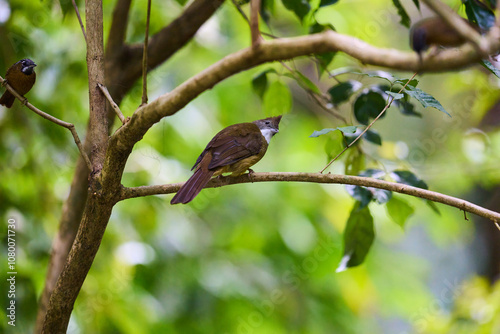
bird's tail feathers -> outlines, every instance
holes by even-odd
[[[7,91],[1,96],[0,101],[0,105],[3,105],[8,108],[11,108],[15,100],[15,96],[10,93],[11,92]]]
[[[181,187],[174,197],[172,199],[170,203],[172,204],[176,204],[180,203],[185,204],[193,200],[205,186],[214,174],[214,171],[207,170],[203,170],[199,167],[190,178]]]

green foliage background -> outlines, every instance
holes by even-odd
[[[336,274],[342,255],[343,228],[355,203],[342,186],[286,183],[260,183],[205,190],[189,205],[169,206],[170,195],[127,200],[115,206],[103,243],[76,303],[68,333],[492,333],[500,331],[500,287],[476,275],[485,271],[487,255],[475,227],[490,224],[472,217],[466,222],[461,211],[439,205],[440,216],[420,200],[395,194],[389,203],[393,212],[390,216],[385,206],[369,204],[377,237],[363,265]],[[265,158],[253,170],[258,171],[318,172],[327,162],[327,156],[340,149],[342,139],[337,132],[311,139],[312,131],[345,125],[317,108],[280,64],[268,64],[230,78],[201,96],[177,114],[156,124],[136,147],[126,167],[123,185],[132,186],[178,182],[190,177],[190,168],[208,140],[223,127],[280,113],[286,113]],[[365,141],[361,145],[366,158],[359,165],[386,170],[409,169],[426,181],[430,189],[484,204],[477,188],[493,191],[499,185],[500,132],[496,129],[486,134],[472,130],[498,98],[498,79],[476,67],[450,74],[424,74],[418,86],[435,96],[453,117],[449,118],[438,110],[416,106],[423,118],[403,116],[394,106],[374,127],[383,139],[381,147]],[[51,241],[56,233],[62,206],[68,193],[78,153],[69,133],[29,112],[17,102],[12,110],[0,109],[0,230],[2,259],[6,259],[6,219],[17,219],[17,325],[14,331],[5,323],[6,287],[0,294],[1,331],[16,333],[33,331],[38,296],[43,288]],[[8,21],[0,24],[0,74],[20,58],[31,57],[37,64],[37,83],[27,97],[40,109],[74,124],[83,137],[89,110],[84,41],[72,10],[65,17],[58,3],[15,0],[8,2],[12,12]],[[229,53],[249,46],[248,26],[228,1],[187,46],[149,76],[150,102]],[[399,16],[390,1],[342,1],[319,10],[314,16],[319,23],[333,25],[337,31],[360,38],[377,46],[408,50],[407,29],[399,24]],[[307,34],[312,16],[302,17],[303,23],[279,1],[274,1],[270,32],[281,37]],[[181,3],[154,1],[150,31],[156,32],[182,12]],[[140,42],[143,37],[146,3],[138,0],[132,6],[127,42]],[[323,74],[321,84],[310,59],[300,59],[292,63],[325,92],[337,82]],[[276,70],[268,75],[269,87],[261,99],[252,89],[252,79],[267,68]],[[128,117],[140,103],[139,82],[120,107]],[[328,69],[352,66],[358,71],[368,70],[350,58],[339,53]],[[344,173],[346,159],[360,151],[355,147],[329,169],[333,173]],[[350,124],[355,124],[351,101],[338,107]],[[338,78],[357,80],[368,86],[378,79],[350,74]],[[105,32],[115,2],[104,1]],[[403,2],[413,20],[421,17],[409,1]],[[412,73],[394,73],[400,77],[409,77]],[[500,209],[498,199],[492,209]]]

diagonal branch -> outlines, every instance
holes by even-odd
[[[150,24],[151,4],[151,0],[148,0],[147,9],[147,18],[146,23],[145,36],[143,48],[142,73],[142,82],[143,86],[142,101],[141,105],[147,104],[148,100],[147,89],[147,84],[148,62],[148,52],[149,30]]]
[[[385,112],[392,104],[396,97],[392,96],[391,96],[388,103],[387,103],[383,109],[371,123],[367,126],[365,128],[358,136],[329,162],[320,172],[321,174],[347,150],[351,147],[370,129],[374,124]],[[404,86],[399,90],[398,94],[401,94],[402,92],[410,82],[414,79],[418,72],[415,72],[410,79],[408,79]]]
[[[85,151],[83,147],[79,137],[73,124],[61,120],[51,115],[44,112],[33,105],[29,103],[27,99],[18,93],[0,76],[0,84],[5,85],[8,90],[18,99],[31,110],[40,116],[46,119],[55,124],[65,128],[69,130],[73,137],[74,141],[78,148],[82,157],[84,160],[89,170],[92,170],[92,166],[88,156]]]
[[[132,0],[118,0],[115,6],[113,11],[111,25],[108,39],[106,49],[106,53],[107,57],[120,53],[125,42],[127,24]]]
[[[228,177],[214,178],[208,183],[207,188],[213,188],[242,183],[267,182],[302,182],[332,184],[344,184],[371,187],[396,192],[421,198],[444,204],[468,212],[487,218],[496,223],[500,222],[500,213],[490,210],[461,199],[432,191],[403,184],[372,178],[337,174],[305,173],[295,173],[291,172],[273,173],[252,173],[251,179],[248,173],[237,177]],[[121,191],[120,200],[153,195],[174,193],[178,191],[182,183],[128,188],[124,187]]]
[[[431,58],[425,58],[422,64],[413,52],[404,52],[392,49],[386,49],[378,48],[351,36],[343,35],[329,30],[322,33],[306,36],[279,39],[268,41],[262,41],[258,49],[250,47],[236,52],[227,56],[177,87],[169,93],[161,96],[147,105],[139,108],[132,116],[130,122],[116,131],[116,143],[118,148],[128,151],[147,131],[152,125],[158,122],[164,117],[172,115],[181,109],[200,94],[216,85],[223,80],[237,73],[267,62],[289,59],[310,54],[334,51],[341,51],[355,58],[365,64],[370,64],[395,69],[432,72],[439,72],[464,67],[480,60],[482,56],[470,45],[465,45],[460,48],[461,52],[453,50],[446,50]],[[500,47],[500,40],[491,38],[491,54]]]

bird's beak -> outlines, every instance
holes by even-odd
[[[33,68],[37,66],[37,64],[34,63],[28,67]]]

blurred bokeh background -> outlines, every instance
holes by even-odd
[[[68,333],[483,333],[500,333],[499,232],[492,223],[439,204],[438,213],[420,199],[395,194],[392,200],[414,208],[403,229],[388,216],[386,205],[370,204],[377,236],[364,264],[340,273],[335,272],[342,255],[342,233],[354,202],[343,186],[287,183],[259,183],[204,190],[190,205],[169,206],[171,195],[132,199],[116,204],[99,252],[75,305]],[[254,167],[255,171],[317,172],[325,166],[333,149],[328,135],[309,138],[314,130],[346,125],[320,108],[278,62],[232,76],[195,100],[179,112],[155,125],[135,148],[127,164],[123,182],[126,187],[185,181],[192,173],[188,170],[211,137],[225,126],[283,112],[284,117],[264,159]],[[478,65],[457,72],[419,75],[419,87],[437,98],[452,117],[414,103],[422,117],[407,117],[392,106],[374,128],[382,137],[382,146],[365,141],[355,149],[363,153],[365,168],[410,170],[424,180],[432,190],[465,199],[500,212],[500,135],[498,117],[499,79]],[[27,333],[33,330],[38,297],[43,288],[52,238],[56,235],[61,209],[70,187],[78,152],[68,131],[34,115],[17,101],[12,109],[0,108],[0,240],[3,278],[7,270],[6,221],[12,217],[17,223],[17,327],[6,325],[7,287],[2,279],[0,330],[7,333]],[[0,0],[0,75],[17,60],[28,57],[36,61],[37,83],[27,97],[35,106],[74,125],[83,138],[89,111],[84,41],[76,17],[70,9],[65,16],[58,1]],[[149,75],[150,101],[232,52],[249,46],[249,27],[229,0],[183,49]],[[317,22],[333,25],[338,32],[352,35],[379,47],[408,50],[408,29],[399,24],[399,17],[391,1],[340,1],[315,13]],[[324,93],[338,81],[357,80],[367,88],[381,80],[352,73],[373,70],[340,53],[327,68],[353,67],[353,71],[330,79],[324,72],[319,80],[315,64],[309,57],[286,63],[313,81]],[[279,37],[303,35],[310,29],[276,0],[270,26],[261,28]],[[150,32],[156,32],[182,12],[184,0],[153,2]],[[133,2],[126,41],[142,42],[144,32],[146,1]],[[269,88],[261,99],[252,89],[252,79],[267,68],[277,71],[268,75]],[[140,104],[140,82],[120,104],[126,117]],[[351,101],[337,106],[348,125],[356,124]],[[411,1],[402,1],[414,22],[429,14],[425,9],[420,13]],[[115,1],[104,0],[105,37]],[[347,154],[328,170],[333,173],[344,173]],[[446,2],[464,16],[459,1]],[[404,79],[413,73],[391,73]]]

